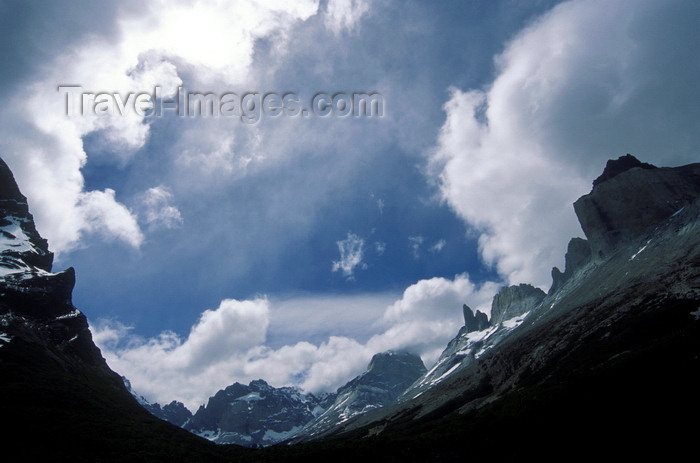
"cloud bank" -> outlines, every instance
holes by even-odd
[[[493,283],[476,285],[465,275],[457,275],[453,279],[437,278],[420,281],[406,289],[402,296],[372,318],[366,307],[383,303],[387,296],[369,296],[344,298],[342,308],[335,304],[335,309],[344,311],[338,315],[318,313],[323,304],[330,311],[334,306],[322,298],[316,304],[312,298],[302,299],[301,303],[314,306],[314,316],[342,321],[354,320],[353,312],[362,312],[368,339],[361,341],[346,335],[331,335],[317,344],[305,341],[274,348],[269,347],[267,338],[273,306],[268,299],[258,299],[241,301],[229,299],[222,301],[218,308],[204,311],[185,338],[166,331],[153,338],[143,338],[132,334],[129,328],[115,321],[103,320],[91,326],[93,337],[111,367],[128,378],[137,391],[151,400],[163,403],[178,399],[194,410],[218,390],[238,381],[244,383],[261,378],[276,386],[291,385],[311,392],[333,391],[363,371],[374,353],[394,349],[404,349],[419,354],[427,364],[432,364],[463,323],[461,305],[465,303],[488,314],[491,299],[499,286]],[[287,318],[286,325],[297,325],[301,331],[308,320]],[[294,300],[284,303],[289,307],[294,305]]]

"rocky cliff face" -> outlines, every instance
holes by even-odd
[[[40,236],[35,227],[33,218],[29,211],[27,201],[20,191],[10,170],[6,163],[0,158],[0,276],[13,273],[28,272],[50,272],[53,260],[53,254],[49,251],[47,241]]]
[[[557,290],[579,270],[583,268],[591,259],[591,252],[589,244],[587,240],[579,238],[572,238],[569,243],[565,257],[565,268],[564,272],[560,271],[556,266],[552,270],[552,285],[549,291],[550,294]]]
[[[507,286],[501,289],[495,296],[492,302],[490,326],[496,326],[508,320],[526,313],[530,311],[538,305],[545,296],[545,293],[540,289],[528,284],[519,284],[521,285]]]
[[[463,314],[465,323],[464,326],[467,332],[478,331],[485,330],[489,325],[488,316],[484,313],[478,310],[475,312],[468,306],[465,303],[463,306]]]
[[[591,247],[593,258],[599,261],[608,257],[620,246],[629,241],[648,235],[662,222],[693,202],[700,194],[700,163],[674,168],[659,168],[642,163],[632,156],[628,155],[608,162],[603,174],[595,181],[592,191],[575,202],[574,208]]]

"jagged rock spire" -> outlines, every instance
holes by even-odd
[[[488,318],[486,314],[478,310],[474,313],[470,307],[465,304],[463,306],[463,314],[465,322],[465,325],[467,332],[478,331],[484,330],[489,326],[489,322]]]

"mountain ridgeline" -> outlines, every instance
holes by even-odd
[[[53,274],[49,246],[36,231],[27,203],[6,164],[0,160],[0,396],[5,421],[11,424],[7,449],[21,451],[25,461],[275,461],[395,462],[456,461],[485,458],[489,461],[556,461],[601,459],[677,459],[694,450],[695,430],[692,424],[700,411],[700,217],[700,163],[670,168],[653,166],[628,155],[608,162],[602,175],[594,181],[592,191],[573,204],[586,238],[572,238],[566,251],[564,269],[553,268],[551,288],[546,292],[527,284],[503,287],[492,300],[491,317],[463,305],[464,325],[429,370],[416,355],[404,352],[388,352],[375,355],[366,371],[331,394],[308,395],[292,388],[274,388],[261,379],[246,385],[236,383],[216,393],[194,415],[176,401],[164,406],[151,404],[129,390],[128,383],[109,368],[91,338],[85,316],[72,305],[71,295],[76,273],[71,269]]]
[[[426,369],[420,357],[411,353],[390,351],[374,355],[366,371],[339,388],[336,393],[304,393],[293,387],[274,388],[262,379],[253,381],[246,385],[237,382],[219,391],[193,414],[176,400],[165,406],[150,402],[133,391],[128,380],[124,378],[127,387],[142,406],[158,417],[218,444],[234,444],[246,447],[259,448],[283,442],[295,442],[324,432],[361,413],[391,404],[417,379],[425,373]]]
[[[547,293],[526,284],[502,288],[493,300],[489,323],[465,306],[465,325],[449,344],[435,365],[389,406],[361,415],[324,434],[324,438],[347,443],[362,437],[409,450],[402,455],[417,461],[417,454],[429,459],[434,448],[445,462],[465,455],[501,460],[556,459],[557,451],[572,458],[571,449],[576,449],[576,458],[605,451],[608,457],[651,456],[655,451],[667,457],[687,447],[693,438],[684,421],[694,419],[700,409],[697,391],[700,361],[700,163],[673,168],[658,168],[628,155],[609,162],[590,193],[577,200],[574,207],[587,239],[573,238],[567,248],[564,271],[552,269],[553,282]],[[423,439],[419,448],[411,444],[414,434]],[[479,444],[463,448],[458,444],[463,439]]]

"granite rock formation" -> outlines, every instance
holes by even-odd
[[[649,235],[659,224],[692,203],[700,194],[700,164],[694,164],[673,168],[659,168],[642,163],[630,155],[626,155],[615,161],[609,161],[603,174],[595,181],[592,191],[578,199],[574,204],[574,208],[591,248],[593,258],[598,261],[608,257],[625,242]]]
[[[486,329],[489,325],[488,316],[484,313],[478,310],[474,313],[470,307],[465,304],[463,306],[463,314],[465,323],[464,325],[465,329],[469,332],[476,331],[480,331]]]

